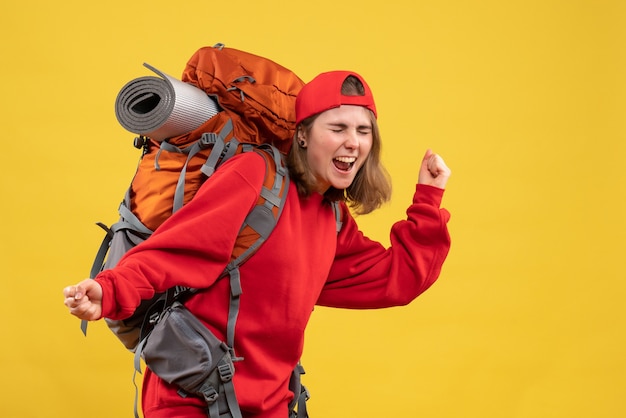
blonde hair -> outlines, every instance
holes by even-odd
[[[372,146],[364,164],[357,173],[351,185],[347,189],[342,190],[331,187],[325,192],[324,197],[329,201],[343,200],[353,209],[356,214],[367,214],[378,208],[391,198],[391,185],[389,176],[380,159],[381,151],[381,138],[376,118],[373,112],[369,111],[372,128]],[[305,135],[309,135],[314,121],[320,114],[304,119],[297,127],[293,140],[292,146],[287,158],[287,163],[292,181],[294,181],[301,196],[310,196],[313,192],[316,182],[307,160],[307,149],[298,145],[298,132],[302,131]],[[364,95],[363,84],[355,77],[349,75],[343,83],[341,94],[346,95]]]

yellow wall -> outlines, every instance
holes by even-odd
[[[116,209],[139,156],[131,144],[133,136],[118,126],[113,109],[116,94],[128,80],[146,74],[144,61],[176,76],[197,47],[219,42],[272,58],[297,72],[305,80],[326,69],[353,69],[363,74],[375,92],[385,144],[384,157],[394,180],[394,202],[360,222],[367,234],[385,242],[390,224],[405,214],[423,151],[429,146],[443,155],[454,172],[444,202],[453,215],[450,227],[454,243],[440,281],[411,306],[389,310],[360,312],[317,309],[308,332],[304,361],[313,417],[373,417],[614,418],[625,413],[626,368],[624,243],[625,239],[626,82],[626,3],[618,0],[409,1],[325,0],[303,3],[284,0],[220,2],[112,1],[104,2],[32,0],[0,5],[2,113],[0,265],[1,280],[0,417],[132,417],[132,359],[101,323],[92,324],[87,339],[62,304],[61,288],[86,276],[102,234],[93,223],[116,221]]]

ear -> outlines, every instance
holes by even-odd
[[[297,141],[298,143],[301,148],[306,148],[306,136],[304,130],[300,127],[298,127],[297,130],[297,135],[296,133]]]
[[[297,138],[298,142],[301,142],[305,140],[305,135],[304,131],[300,125],[297,129]]]

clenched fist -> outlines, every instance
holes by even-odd
[[[451,172],[441,157],[433,152],[429,148],[426,152],[423,158],[418,179],[418,183],[421,184],[433,186],[439,188],[444,189],[451,174]]]

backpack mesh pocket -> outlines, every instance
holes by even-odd
[[[223,384],[230,381],[234,372],[234,367],[228,346],[220,340],[199,320],[180,303],[176,301],[171,307],[167,308],[148,337],[143,348],[142,355],[148,368],[162,379],[178,386],[189,394],[194,394],[203,398],[209,403],[213,402],[217,397]]]

